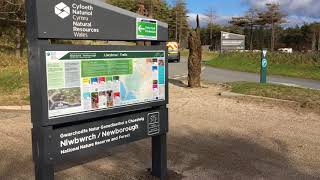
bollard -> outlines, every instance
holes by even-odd
[[[267,68],[268,64],[267,57],[267,49],[263,49],[262,51],[261,60],[261,64],[260,79],[260,83],[267,83]]]

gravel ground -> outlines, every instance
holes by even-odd
[[[186,179],[190,180],[235,179],[245,180],[252,179],[262,180],[266,179],[277,180],[299,180],[320,179],[320,115],[300,108],[287,106],[282,104],[236,99],[224,98],[217,95],[221,90],[219,87],[211,85],[200,89],[186,89],[183,84],[173,81],[170,87],[170,132],[168,136],[168,156],[169,178],[173,180]],[[148,169],[151,165],[150,152],[150,139],[114,148],[102,155],[103,158],[89,163],[56,173],[55,177],[60,180],[67,179],[93,180],[114,179],[124,180],[128,179],[152,179],[149,175]],[[32,157],[31,152],[30,117],[29,112],[0,111],[0,179],[8,180],[15,179],[19,180],[34,179]]]

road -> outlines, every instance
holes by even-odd
[[[222,83],[239,81],[258,82],[260,78],[259,74],[243,72],[228,70],[216,68],[208,67],[208,66],[203,68],[202,79],[209,82],[218,83]],[[316,89],[320,89],[320,81],[305,79],[286,77],[281,76],[277,76],[271,75],[273,76],[268,76],[268,83],[287,85],[287,86],[302,87]],[[169,63],[169,79],[187,79],[187,58],[183,56],[180,63]]]

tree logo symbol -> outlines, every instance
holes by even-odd
[[[59,16],[60,18],[64,19],[70,15],[70,7],[65,4],[62,2],[58,4],[55,6],[55,14]]]

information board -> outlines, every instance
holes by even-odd
[[[29,80],[32,132],[32,153],[35,166],[35,180],[54,180],[55,172],[93,160],[102,155],[110,148],[144,139],[151,138],[151,175],[163,180],[167,175],[167,165],[168,99],[168,67],[166,43],[168,39],[168,24],[116,7],[99,0],[26,0],[27,31],[29,62]],[[151,41],[150,46],[98,45],[81,45],[60,43],[65,40],[88,40],[117,41]],[[58,39],[63,41],[53,41]]]
[[[230,51],[245,50],[245,36],[243,35],[226,32],[221,32],[221,51]]]
[[[124,107],[140,104],[160,101],[164,101],[166,97],[165,57],[165,51],[71,51],[46,51],[47,86],[48,102],[48,118],[51,119],[67,116]]]

